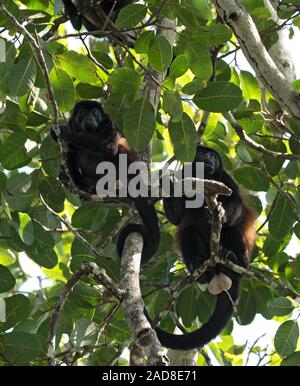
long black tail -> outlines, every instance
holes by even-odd
[[[160,235],[159,224],[157,214],[154,205],[145,198],[143,197],[137,197],[134,201],[135,206],[142,220],[143,224],[129,224],[122,229],[118,237],[117,244],[117,250],[120,257],[122,256],[124,245],[126,239],[129,234],[135,232],[139,233],[143,236],[144,242],[141,260],[142,264],[146,263],[151,257],[155,255],[159,247],[160,241]]]
[[[197,330],[188,334],[177,335],[167,332],[157,327],[155,329],[158,338],[160,342],[164,347],[176,350],[190,350],[201,347],[217,336],[225,327],[232,315],[233,309],[232,303],[227,293],[223,292],[218,295],[214,311],[208,321]],[[145,314],[151,324],[152,321],[146,310],[144,309]]]

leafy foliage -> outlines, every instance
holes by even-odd
[[[153,0],[127,6],[119,14],[116,25],[121,32],[137,39],[133,47],[113,41],[111,37],[84,38],[84,46],[79,39],[57,37],[75,33],[61,23],[58,31],[50,29],[62,14],[62,1],[2,0],[3,4],[32,35],[39,36],[62,124],[77,100],[100,98],[116,126],[122,130],[133,148],[142,152],[152,139],[152,161],[166,162],[172,155],[180,162],[193,161],[198,140],[220,152],[226,169],[242,187],[250,191],[249,202],[256,210],[259,233],[251,267],[267,279],[263,282],[252,276],[243,278],[240,304],[237,308],[235,319],[240,326],[250,325],[258,314],[268,320],[273,319],[279,323],[274,339],[274,352],[268,352],[269,364],[299,365],[299,304],[287,296],[287,292],[300,296],[300,262],[299,249],[300,227],[300,191],[299,186],[300,162],[259,153],[243,142],[221,114],[230,112],[251,139],[268,150],[299,155],[300,129],[291,117],[287,117],[277,102],[269,93],[263,95],[256,77],[251,72],[239,69],[232,60],[239,49],[230,29],[218,21],[210,0],[171,0],[164,2]],[[117,229],[127,214],[127,209],[82,201],[65,189],[58,180],[60,161],[59,147],[50,136],[52,110],[44,74],[26,39],[21,38],[15,26],[0,12],[0,43],[5,42],[5,52],[0,52],[0,184],[1,199],[0,224],[0,295],[6,306],[0,306],[0,364],[46,364],[47,342],[51,313],[63,286],[83,261],[94,261],[117,283],[120,276],[115,244]],[[120,357],[124,347],[129,347],[132,338],[121,307],[116,308],[116,300],[102,287],[97,286],[93,280],[84,278],[75,288],[67,300],[58,325],[56,350],[62,363],[70,364],[70,357],[85,364],[98,365],[127,363],[127,358]],[[143,272],[143,289],[147,306],[156,316],[170,301],[166,288],[185,275],[180,257],[172,250],[174,228],[161,217],[162,241],[158,255],[152,265]],[[209,318],[214,299],[202,286],[194,285],[186,288],[177,299],[176,314],[189,331]],[[222,365],[239,365],[248,363],[248,355],[262,357],[266,350],[258,345],[235,345],[233,326],[231,322],[223,332],[220,340],[209,344],[212,360]],[[277,29],[262,1],[245,2],[268,49],[278,40]],[[167,74],[161,89],[158,114],[143,94],[154,71]],[[174,46],[156,30],[157,17],[177,18],[178,32]],[[287,9],[278,16],[289,21],[292,34],[300,25],[292,10]],[[163,328],[173,331],[176,325],[169,315],[161,323]],[[86,245],[74,236],[73,227],[87,240]],[[88,243],[99,251],[101,258],[95,256]],[[72,227],[66,227],[59,216],[70,221]],[[112,316],[107,325],[102,323],[110,312]],[[205,357],[199,354],[199,364],[205,365]],[[290,5],[299,6],[299,1],[288,1]],[[217,59],[212,53],[217,49]],[[1,319],[5,310],[5,322]]]

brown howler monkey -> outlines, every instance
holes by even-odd
[[[204,162],[204,178],[219,181],[223,183],[232,190],[231,196],[218,196],[222,206],[217,207],[216,213],[211,215],[223,218],[223,225],[220,240],[220,259],[227,259],[240,266],[247,267],[249,262],[253,246],[255,242],[254,213],[244,205],[237,185],[229,175],[224,171],[219,153],[212,149],[198,145],[193,165],[197,162]],[[239,298],[239,290],[241,275],[234,272],[220,263],[213,267],[209,267],[199,278],[199,283],[209,283],[209,291],[217,296],[215,308],[208,321],[197,330],[193,332],[181,335],[177,335],[164,331],[158,327],[154,329],[162,345],[168,348],[180,350],[188,350],[200,347],[206,344],[212,339],[217,336],[226,325],[232,314],[233,310],[232,302],[237,303]],[[191,273],[206,260],[210,258],[210,217],[205,206],[191,209],[185,207],[186,198],[176,198],[164,198],[164,207],[165,213],[170,222],[177,226],[176,241],[188,269]],[[148,320],[152,321],[149,316],[145,310]],[[228,293],[222,291],[228,289]],[[193,167],[193,178],[195,172]]]
[[[71,22],[74,29],[80,30],[83,24],[86,30],[91,32],[101,30],[106,21],[104,20],[99,12],[97,12],[97,9],[101,9],[113,22],[116,20],[119,13],[122,8],[132,3],[135,0],[104,0],[95,2],[90,0],[63,0],[66,15],[68,16]]]
[[[67,149],[67,166],[75,185],[84,191],[94,194],[96,193],[96,185],[102,175],[96,174],[96,168],[100,163],[109,161],[115,166],[118,180],[119,162],[119,154],[126,154],[128,166],[133,162],[137,160],[137,155],[129,146],[126,140],[121,133],[112,123],[111,119],[104,111],[101,104],[95,101],[87,100],[76,103],[67,125],[60,126],[62,139]],[[135,232],[142,234],[144,241],[141,262],[145,263],[156,253],[160,242],[160,235],[158,219],[153,203],[146,198],[140,196],[133,199],[136,208],[144,224],[129,224],[120,232],[117,243],[117,249],[120,256],[121,257],[126,238],[130,233]],[[68,178],[62,169],[59,178],[64,184],[68,184]],[[52,132],[54,139],[56,139],[56,135]],[[128,179],[132,178],[134,176],[128,175]]]

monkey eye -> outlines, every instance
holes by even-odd
[[[101,113],[97,110],[95,110],[94,109],[93,114],[96,118],[100,118],[101,117]]]

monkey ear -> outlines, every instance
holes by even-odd
[[[214,275],[208,286],[208,288],[209,292],[213,295],[217,295],[221,293],[221,292],[225,290],[227,291],[231,288],[232,284],[232,281],[230,277],[221,272],[221,273]]]

